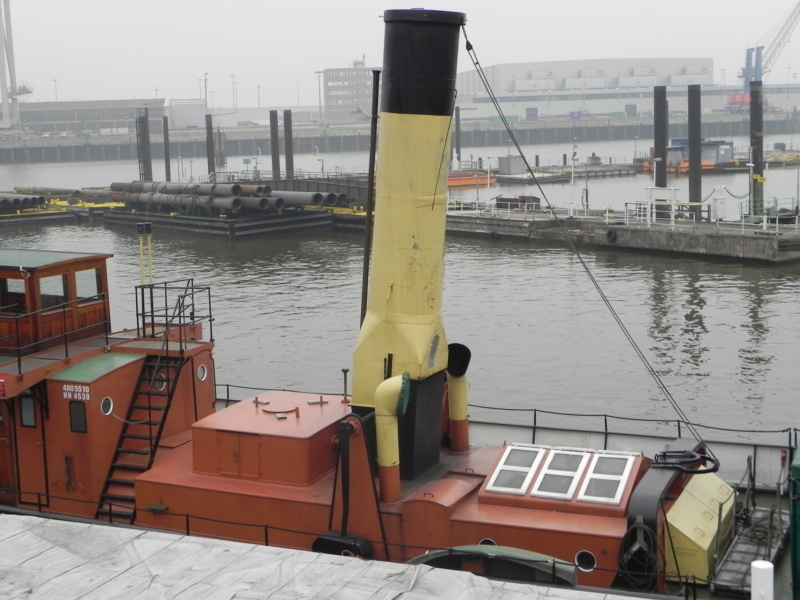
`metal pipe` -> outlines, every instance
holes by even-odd
[[[322,194],[324,198],[323,202],[324,206],[332,207],[337,205],[338,199],[337,194],[333,193]]]
[[[369,269],[371,252],[374,198],[375,186],[375,173],[377,142],[377,131],[379,115],[379,92],[380,70],[373,70],[373,92],[371,112],[370,145],[368,172],[368,185],[366,209],[364,245],[365,244],[362,273],[362,290],[360,324],[364,321],[367,308],[367,297],[369,278]]]
[[[322,206],[324,201],[324,194],[317,192],[305,192],[297,191],[273,190],[272,193],[278,195],[285,200],[287,206],[298,206],[305,205]]]
[[[240,194],[245,195],[260,196],[269,195],[270,190],[269,186],[258,184],[242,184]]]
[[[269,206],[268,198],[264,197],[237,197],[237,199],[241,201],[242,208],[257,210],[266,210]]]
[[[269,203],[269,208],[275,210],[282,210],[286,205],[286,201],[281,197],[276,197],[268,196],[267,199]]]
[[[349,203],[347,195],[343,193],[336,194],[337,198],[336,206],[341,207],[346,207],[350,204]]]
[[[124,203],[129,205],[146,204],[165,204],[175,206],[195,206],[208,208],[210,206],[227,209],[238,210],[242,208],[242,199],[237,197],[224,197],[192,196],[172,194],[153,193],[128,193]]]
[[[39,187],[14,187],[14,192],[18,194],[49,195],[78,195],[79,191],[78,190],[63,188]]]

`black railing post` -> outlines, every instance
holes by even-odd
[[[69,333],[67,323],[67,304],[64,304],[61,311],[62,315],[62,320],[64,345],[65,357],[69,358],[69,350],[68,341]]]
[[[16,350],[17,358],[18,374],[21,375],[22,373],[22,352],[20,340],[19,322],[20,318],[19,316],[14,318],[15,326]]]

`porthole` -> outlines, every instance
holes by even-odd
[[[200,381],[204,381],[207,377],[208,373],[207,368],[205,365],[200,365],[197,369],[197,376]]]
[[[479,545],[485,545],[496,546],[497,544],[493,539],[489,538],[483,538],[479,541]]]
[[[578,552],[575,557],[575,564],[578,568],[580,570],[584,572],[591,572],[597,567],[597,560],[595,556],[592,552],[585,550]]]
[[[165,376],[160,372],[155,374],[153,381],[154,387],[159,391],[163,391],[166,389],[167,383]]]
[[[101,400],[100,407],[101,413],[106,416],[109,416],[113,411],[113,400],[109,397],[105,397]]]

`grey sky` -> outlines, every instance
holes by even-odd
[[[239,106],[257,106],[260,87],[261,106],[293,107],[318,104],[318,81],[315,72],[326,68],[345,67],[363,56],[368,66],[381,66],[384,10],[414,6],[347,0],[305,2],[224,0],[79,0],[10,0],[18,80],[33,84],[32,100],[58,100],[140,98],[157,96],[184,99],[201,97],[204,73],[208,73],[209,102],[219,107],[232,105],[235,88]],[[483,67],[503,63],[591,58],[706,57],[714,58],[714,82],[732,84],[744,61],[745,49],[758,43],[768,46],[798,0],[762,0],[751,4],[726,0],[673,0],[668,4],[634,0],[562,0],[507,2],[483,0],[441,0],[424,4],[425,8],[466,12],[466,30]],[[766,81],[781,84],[800,69],[800,30],[799,26]],[[466,53],[461,50],[459,71],[472,69]]]

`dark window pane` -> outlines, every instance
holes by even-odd
[[[499,473],[493,484],[493,487],[498,487],[514,489],[520,489],[524,482],[527,475],[527,472],[502,470]]]
[[[528,468],[531,467],[539,452],[513,449],[509,453],[503,463],[507,466],[524,467]]]
[[[21,423],[23,427],[36,427],[35,400],[30,396],[21,396],[20,401]]]
[[[559,453],[554,453],[551,461],[548,467],[548,470],[555,470],[573,472],[577,471],[583,459],[583,455],[579,455]]]
[[[595,465],[593,472],[599,474],[621,476],[623,473],[628,462],[627,458],[603,457],[599,457]]]
[[[69,406],[71,429],[72,432],[86,433],[87,431],[85,404],[80,401],[71,401]]]
[[[585,496],[613,499],[616,494],[620,484],[620,480],[612,480],[593,478],[588,484],[584,493]]]
[[[574,478],[570,476],[565,476],[548,474],[543,477],[537,491],[558,494],[566,494]]]

